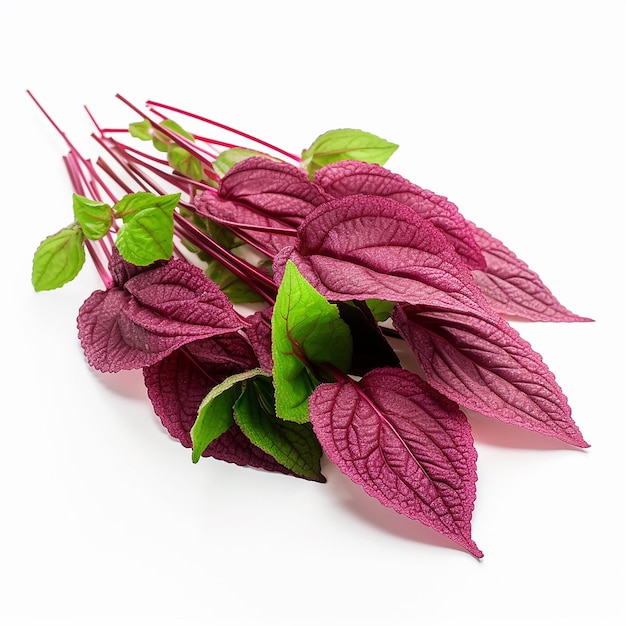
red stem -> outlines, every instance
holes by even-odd
[[[173,106],[149,100],[145,103],[147,107],[157,107],[172,111],[198,120],[209,124],[250,140],[277,152],[299,163],[301,160],[298,156],[288,152],[276,146],[251,135],[238,130],[234,128],[204,117]]]
[[[118,93],[116,97],[126,104],[130,108],[147,121],[156,129],[175,143],[186,149],[190,154],[209,167],[213,167],[211,162],[202,151],[198,150],[195,144],[181,135],[159,124]]]
[[[174,217],[177,228],[177,234],[182,238],[187,240],[193,245],[198,247],[221,263],[269,302],[275,302],[277,287],[272,279],[253,265],[224,248],[178,213],[174,211]]]

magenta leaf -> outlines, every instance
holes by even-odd
[[[400,176],[377,164],[357,161],[341,161],[328,165],[316,172],[314,180],[320,187],[333,196],[340,198],[356,194],[375,195],[392,199],[411,208],[442,231],[470,268],[482,268],[486,265],[480,249],[474,239],[471,226],[460,213],[457,207],[445,197],[439,196],[414,184]]]
[[[256,355],[260,366],[266,372],[271,373],[274,366],[272,354],[272,332],[271,321],[273,313],[273,306],[270,305],[259,311],[247,317],[248,326],[246,327],[245,332]]]
[[[545,435],[555,437],[574,446],[588,447],[572,418],[567,399],[540,355],[500,316],[487,311],[472,313],[439,310],[429,306],[397,306],[392,317],[394,325],[417,357],[427,382],[440,392],[463,407]]]
[[[441,231],[409,207],[389,198],[363,195],[352,195],[323,204],[304,220],[298,231],[298,241],[296,247],[284,249],[274,260],[275,279],[279,282],[286,260],[292,260],[309,283],[329,300],[340,301],[376,299],[416,304],[425,303],[445,308],[472,310],[484,305],[485,301],[470,272]]]
[[[295,237],[295,228],[282,220],[273,218],[243,204],[220,198],[212,191],[205,191],[197,197],[194,202],[197,214],[203,217],[208,218],[222,224],[238,226],[252,232],[255,239],[263,248],[271,253],[277,252],[286,246],[293,244]]]
[[[475,281],[494,310],[503,315],[523,318],[532,321],[576,322],[591,321],[590,318],[582,317],[570,311],[561,304],[544,284],[537,274],[532,270],[500,241],[481,228],[474,226],[474,237],[481,248],[487,264],[485,269],[473,271]]]
[[[218,194],[221,198],[241,203],[296,226],[314,208],[328,199],[328,196],[309,180],[307,172],[303,169],[283,162],[274,161],[261,157],[252,157],[233,166],[220,182]]]
[[[281,234],[280,230],[295,229],[306,215],[320,204],[327,200],[328,196],[309,180],[306,171],[290,164],[261,157],[251,157],[234,165],[227,173],[220,182],[217,195],[211,191],[206,191],[197,198],[195,203],[198,214],[225,223],[229,222],[246,225],[254,229],[256,238],[270,250],[276,252],[286,245],[293,243],[293,234]]]
[[[311,424],[324,450],[332,462],[367,493],[397,512],[418,521],[451,539],[478,558],[484,556],[471,538],[471,520],[476,492],[476,454],[469,424],[466,417],[455,404],[433,390],[415,374],[396,368],[383,368],[370,371],[358,383],[348,378],[341,382],[323,384],[317,387],[310,399]]]
[[[256,357],[249,343],[238,332],[192,342],[176,350],[154,365],[144,368],[144,381],[155,412],[171,436],[177,439],[186,447],[191,447],[190,431],[196,420],[199,407],[202,401],[212,388],[231,375],[249,370],[257,366]]]
[[[123,287],[127,280],[135,276],[165,264],[163,260],[157,261],[148,266],[138,266],[131,263],[124,259],[117,249],[113,247],[111,257],[109,261],[109,268],[114,284],[119,287]]]
[[[242,328],[244,324],[228,299],[201,269],[183,260],[171,260],[165,264],[153,266],[127,279],[122,286],[115,286],[105,291],[95,291],[81,306],[78,317],[79,338],[89,364],[99,371],[109,372],[146,367],[159,361],[176,349],[189,342],[231,332]]]

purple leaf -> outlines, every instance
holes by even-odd
[[[377,164],[357,161],[340,161],[328,165],[316,172],[314,181],[328,193],[339,198],[357,194],[375,195],[392,199],[408,206],[432,223],[444,233],[459,254],[470,268],[482,268],[486,265],[480,249],[474,239],[471,226],[459,212],[457,207],[446,198],[421,188],[400,176]]]
[[[330,198],[309,180],[307,172],[303,169],[283,162],[279,162],[260,157],[252,157],[233,166],[220,182],[218,194],[221,198],[244,204],[257,209],[266,214],[297,226],[304,217],[314,208]]]
[[[375,298],[394,302],[425,303],[445,308],[473,310],[486,303],[470,272],[441,231],[410,208],[389,198],[363,195],[355,195],[325,203],[308,216],[299,228],[297,246],[283,250],[274,260],[275,281],[279,282],[286,260],[292,260],[306,280],[329,300],[340,301]]]
[[[417,357],[426,379],[435,389],[467,409],[556,438],[578,447],[588,447],[572,418],[567,399],[540,355],[500,316],[487,311],[471,313],[442,310],[427,306],[397,306],[392,317],[393,323]]]
[[[155,412],[171,436],[179,440],[186,447],[191,447],[190,431],[196,419],[199,406],[211,389],[231,375],[249,370],[257,366],[257,360],[249,343],[238,332],[192,342],[176,350],[159,362],[144,369],[144,381]]]
[[[89,364],[99,371],[109,372],[146,367],[155,363],[186,343],[237,330],[243,327],[243,322],[227,298],[214,283],[209,280],[201,269],[183,260],[171,260],[164,264],[154,266],[125,280],[124,284],[104,291],[95,291],[81,306],[78,317],[79,338]],[[116,274],[125,278],[132,273],[125,270]]]
[[[245,330],[245,332],[258,359],[260,367],[266,372],[271,373],[274,365],[273,361],[271,343],[271,331],[272,333],[271,321],[274,307],[270,305],[261,310],[256,312],[247,318],[248,325]]]
[[[123,258],[116,247],[113,247],[111,257],[109,261],[109,268],[114,284],[119,287],[123,287],[127,280],[137,275],[161,266],[165,264],[165,261],[157,261],[150,265],[146,266],[140,266],[134,265]]]
[[[253,157],[238,163],[229,170],[220,183],[217,195],[213,192],[207,191],[200,195],[195,202],[197,213],[223,223],[224,221],[247,225],[255,229],[255,238],[272,252],[276,252],[286,245],[294,243],[291,235],[271,231],[271,229],[295,229],[306,215],[330,197],[309,180],[306,171],[293,165],[260,157]]]
[[[274,254],[284,247],[294,243],[295,235],[295,228],[283,221],[269,217],[245,205],[220,198],[212,191],[205,191],[194,200],[197,214],[223,224],[234,224],[249,231],[262,248]]]
[[[484,556],[471,538],[471,519],[475,498],[477,456],[467,418],[456,405],[433,390],[416,375],[398,368],[381,368],[368,373],[357,383],[349,378],[342,382],[321,384],[311,395],[309,406],[313,428],[326,454],[345,474],[383,504],[408,517],[419,521],[456,542],[476,557]]]
[[[473,271],[475,281],[494,310],[502,315],[518,317],[533,321],[577,322],[593,320],[576,315],[561,305],[535,272],[532,270],[500,241],[481,228],[474,226],[474,237],[481,248],[487,263],[486,268]]]

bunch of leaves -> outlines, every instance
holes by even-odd
[[[510,324],[511,318],[535,321],[590,321],[565,308],[532,270],[500,241],[464,217],[453,202],[418,186],[384,167],[397,146],[370,133],[345,128],[321,134],[299,157],[227,126],[163,104],[148,103],[149,111],[172,110],[253,143],[243,146],[185,131],[177,122],[154,118],[120,98],[143,118],[129,126],[129,134],[151,142],[169,157],[163,161],[129,147],[101,128],[97,141],[140,189],[133,189],[102,159],[98,165],[122,188],[123,196],[102,202],[101,192],[113,194],[94,169],[70,144],[69,168],[74,184],[74,223],[45,240],[34,255],[33,284],[36,290],[58,288],[76,276],[89,250],[106,287],[89,295],[78,314],[79,337],[89,364],[101,372],[143,368],[146,389],[155,411],[170,435],[192,450],[192,462],[208,457],[323,482],[322,463],[324,455],[368,494],[399,513],[433,528],[479,558],[483,554],[472,538],[471,521],[476,494],[477,457],[466,409],[584,448],[588,446],[574,421],[566,398],[549,367]],[[419,366],[415,372],[403,366],[394,341],[410,349]]]

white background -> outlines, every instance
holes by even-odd
[[[624,3],[619,1],[325,2],[92,2],[0,0],[0,82],[2,109],[2,396],[0,447],[0,624],[43,624],[388,625],[611,625],[624,623],[624,457],[625,127]],[[140,106],[148,99],[162,100],[231,124],[297,153],[325,129],[359,127],[401,144],[387,166],[418,184],[450,198],[467,217],[499,237],[537,272],[565,306],[596,321],[588,324],[517,324],[521,333],[544,358],[568,396],[575,419],[592,448],[583,452],[489,419],[473,419],[480,473],[472,534],[486,556],[479,562],[444,538],[382,507],[330,466],[324,466],[329,483],[322,485],[207,460],[193,466],[188,451],[168,437],[152,413],[139,373],[101,376],[87,368],[76,337],[75,318],[80,303],[101,284],[91,266],[63,290],[35,294],[30,285],[31,258],[41,239],[71,222],[71,190],[61,160],[67,148],[25,94],[30,88],[87,157],[97,151],[83,104],[105,125],[125,124],[136,119],[114,96],[118,92]]]

